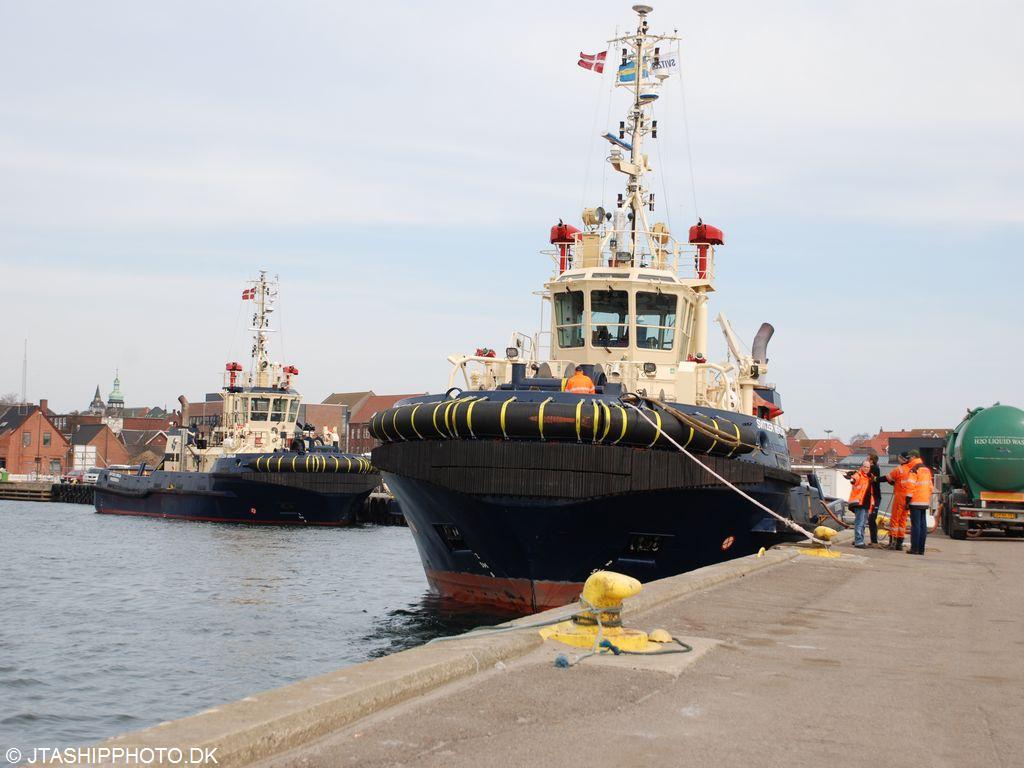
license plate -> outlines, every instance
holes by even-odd
[[[993,512],[992,515],[994,518],[1003,519],[1007,519],[1012,520],[1016,519],[1016,514],[1012,513],[1002,512]]]

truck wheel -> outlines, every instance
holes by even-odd
[[[950,532],[950,537],[956,540],[966,540],[968,531],[964,530],[955,529]]]

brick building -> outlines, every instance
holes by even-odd
[[[314,426],[316,435],[323,437],[325,428],[331,433],[337,434],[342,448],[344,440],[344,427],[347,417],[348,406],[344,404],[317,404],[310,403],[301,405],[298,414],[298,421],[303,424],[308,424]]]
[[[85,463],[101,468],[105,468],[114,465],[127,465],[131,463],[129,452],[117,434],[106,424],[80,425],[71,436],[72,451],[90,458]]]
[[[162,461],[166,451],[167,437],[167,432],[160,430],[134,430],[124,429],[120,436],[129,455],[129,464],[136,465],[145,464],[151,467],[158,465]]]
[[[6,469],[10,474],[27,475],[60,476],[66,471],[70,444],[50,418],[46,399],[38,404],[20,404],[0,407],[0,468]]]

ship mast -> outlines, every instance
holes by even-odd
[[[658,84],[657,80],[648,78],[652,66],[657,63],[657,49],[651,50],[657,42],[679,40],[676,36],[649,34],[647,16],[654,10],[650,5],[634,5],[633,10],[640,16],[636,33],[615,39],[609,42],[623,45],[622,66],[627,65],[631,56],[633,62],[632,101],[625,126],[630,132],[630,163],[612,163],[617,170],[625,172],[628,178],[625,198],[621,201],[620,206],[628,208],[631,214],[629,251],[632,262],[636,265],[641,238],[651,238],[645,209],[653,210],[654,200],[644,185],[644,176],[650,169],[643,151],[643,142],[646,135],[656,136],[653,130],[656,124],[648,118],[648,109],[656,96],[652,93]]]
[[[254,342],[252,350],[252,362],[254,369],[251,373],[251,379],[256,387],[270,387],[272,371],[269,361],[267,335],[270,331],[268,315],[274,310],[271,304],[270,284],[267,279],[266,270],[260,270],[260,274],[255,283],[256,299],[256,311],[253,316],[253,324],[251,328],[254,334]]]

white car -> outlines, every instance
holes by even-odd
[[[101,469],[94,467],[85,471],[82,478],[82,482],[86,484],[95,484],[98,480]]]

